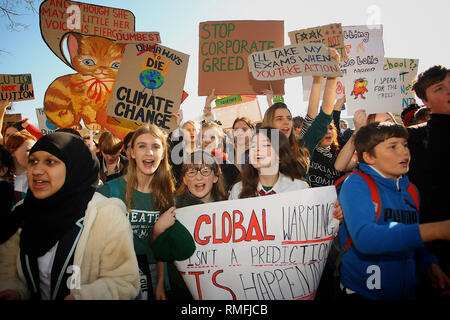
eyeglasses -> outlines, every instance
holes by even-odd
[[[186,175],[191,178],[196,176],[199,171],[202,176],[207,177],[211,174],[212,170],[210,167],[204,166],[206,167],[198,168],[192,168],[194,167],[189,168],[186,172]]]

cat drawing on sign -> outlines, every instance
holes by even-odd
[[[70,34],[67,39],[67,45],[71,60],[71,65],[78,73],[61,76],[52,82],[45,94],[44,101],[44,110],[50,122],[61,128],[73,128],[78,130],[82,128],[81,119],[87,128],[93,130],[98,130],[105,126],[98,123],[96,118],[99,110],[106,109],[112,88],[124,53],[125,44],[117,44],[110,40],[101,37],[91,36],[85,36],[78,34]]]
[[[368,81],[362,78],[360,78],[356,80],[354,84],[353,90],[350,95],[354,95],[356,100],[358,97],[359,94],[363,100],[365,98],[363,94],[366,92],[368,92],[367,88],[366,88],[368,84]]]

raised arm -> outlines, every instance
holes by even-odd
[[[334,166],[336,170],[343,172],[351,171],[356,167],[357,163],[357,159],[354,155],[355,151],[354,139],[356,134],[361,127],[367,125],[367,116],[365,110],[361,109],[355,111],[353,121],[354,119],[355,129],[353,134],[344,146],[340,151],[336,159]]]

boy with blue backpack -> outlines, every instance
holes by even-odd
[[[358,156],[360,172],[351,174],[343,181],[339,194],[339,200],[344,213],[344,220],[340,229],[340,244],[345,249],[340,266],[340,287],[345,297],[351,299],[355,298],[380,300],[413,299],[418,277],[416,270],[427,274],[438,287],[450,286],[450,280],[440,268],[436,257],[425,248],[424,242],[450,239],[450,220],[423,224],[419,224],[419,197],[416,187],[411,184],[406,174],[409,168],[410,155],[407,143],[408,133],[404,126],[388,123],[372,123],[360,129],[355,138],[355,146]]]

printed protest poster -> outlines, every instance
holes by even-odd
[[[192,234],[196,244],[196,251],[188,260],[174,262],[195,300],[287,300],[314,299],[331,244],[338,231],[339,224],[332,214],[334,202],[336,201],[336,192],[334,186],[329,186],[260,197],[218,202],[187,207],[176,210],[176,217]]]
[[[208,96],[214,88],[216,94],[221,95],[261,94],[262,90],[267,88],[267,84],[254,79],[248,71],[247,56],[253,52],[267,50],[273,48],[284,46],[284,21],[210,21],[200,23],[199,28],[199,73],[198,96]],[[284,79],[272,83],[274,94],[284,95]]]
[[[0,74],[0,100],[3,101],[7,100],[11,101],[15,101],[34,100],[34,94],[32,81],[31,74]]]
[[[44,135],[51,133],[57,130],[59,128],[55,126],[50,122],[49,122],[46,116],[45,112],[43,108],[36,108],[36,113],[38,121],[39,129]]]
[[[176,118],[171,116],[175,111],[179,110],[183,94],[183,90],[189,57],[188,55],[161,45],[143,47],[139,45],[128,44],[126,47],[120,70],[111,93],[111,97],[107,109],[108,116],[142,124],[148,123],[156,125],[167,132],[171,132],[176,126]]]
[[[220,121],[222,129],[231,129],[236,118],[241,117],[246,117],[250,119],[253,123],[257,123],[262,122],[262,116],[259,104],[257,98],[243,102],[237,103],[230,105],[215,107],[214,110],[216,119]]]
[[[415,100],[415,94],[412,90],[412,84],[416,77],[417,76],[419,61],[418,59],[404,58],[388,58],[384,57],[384,70],[398,69],[400,74],[400,78],[402,98],[402,108],[405,108]]]
[[[343,26],[345,49],[349,60],[340,62],[340,68],[344,76],[372,72],[383,72],[384,59],[383,25],[359,25],[357,26]],[[303,100],[308,101],[312,85],[312,77],[302,77],[303,91]],[[344,80],[340,78],[337,85],[336,97],[341,97],[345,94]],[[322,88],[326,87],[323,84]]]
[[[248,56],[248,61],[249,69],[252,73],[253,77],[258,80],[265,81],[277,80],[310,75],[319,75],[336,77],[342,75],[337,61],[331,57],[325,45],[321,43],[307,43],[303,44],[291,45],[253,53]]]
[[[336,49],[340,55],[342,61],[346,60],[348,59],[345,47],[342,26],[339,22],[335,24],[330,24],[322,26],[311,28],[299,30],[289,32],[288,35],[292,44],[307,43],[323,43],[327,47]]]
[[[387,112],[398,113],[402,112],[402,105],[401,82],[398,70],[393,70],[378,72],[372,72],[364,74],[356,74],[352,76],[348,75],[344,77],[347,113],[352,116],[357,109],[365,109],[367,114],[376,113],[383,113]]]

